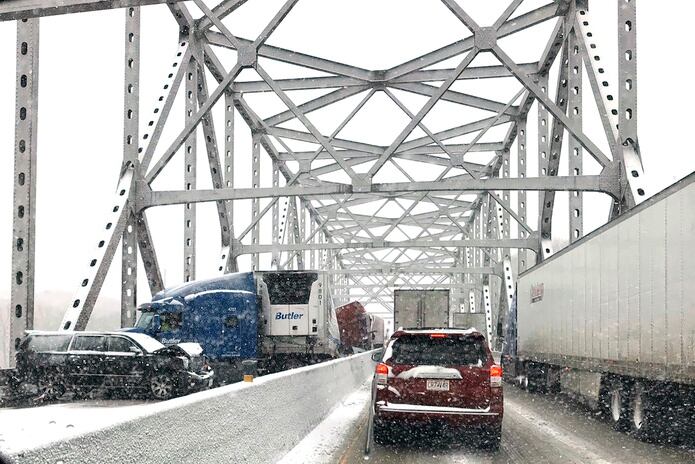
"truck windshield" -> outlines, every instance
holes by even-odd
[[[484,347],[484,339],[477,337],[460,337],[432,338],[427,335],[401,337],[393,342],[391,349],[391,356],[387,360],[397,364],[420,365],[472,365],[483,364],[487,359],[487,353]]]
[[[151,324],[154,314],[153,312],[142,312],[140,317],[135,325],[135,327],[141,328],[142,329],[146,329],[151,327]]]

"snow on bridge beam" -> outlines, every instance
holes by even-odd
[[[392,275],[403,274],[416,274],[431,275],[457,273],[482,274],[500,274],[494,267],[480,267],[476,268],[456,267],[430,267],[408,268],[401,268],[395,267],[383,266],[366,269],[339,269],[325,271],[329,274],[367,275],[378,274]]]
[[[599,176],[563,176],[540,178],[508,178],[464,179],[457,181],[419,182],[373,184],[368,187],[368,191],[360,190],[358,193],[442,192],[476,192],[489,190],[574,191],[592,191],[606,193],[613,196],[617,196],[618,185],[613,177]],[[153,191],[143,194],[139,210],[154,206],[229,200],[237,200],[301,195],[305,198],[320,197],[331,197],[337,194],[353,194],[355,190],[352,185],[342,184],[329,184],[317,186],[257,188],[233,189],[229,188],[188,191]]]
[[[423,248],[460,247],[483,248],[520,248],[535,249],[538,244],[537,240],[531,239],[472,239],[468,240],[422,240],[388,241],[379,240],[359,242],[303,244],[270,244],[240,245],[240,254],[260,253],[278,251],[317,250],[335,250],[373,248]]]
[[[5,0],[0,3],[0,21],[11,20],[17,20],[35,17],[49,16],[118,8],[133,7],[156,4],[176,2],[178,0],[57,0]]]
[[[325,89],[359,86],[365,86],[364,80],[339,76],[323,76],[319,77],[279,79],[276,81],[282,90],[298,90]],[[454,69],[437,69],[416,71],[388,82],[392,84],[398,84],[436,82],[444,80],[452,73]],[[502,66],[477,66],[464,70],[457,80],[484,79],[512,76],[511,72]],[[245,81],[232,84],[232,91],[236,93],[272,92],[270,86],[264,81]],[[528,74],[534,75],[539,67],[538,62],[522,63],[520,67]],[[382,82],[374,82],[375,86]]]

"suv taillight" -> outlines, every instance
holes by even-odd
[[[494,365],[490,367],[490,387],[502,387],[502,367],[498,365]]]
[[[379,385],[386,385],[388,377],[388,365],[383,363],[377,364],[375,373],[376,379],[376,383]]]

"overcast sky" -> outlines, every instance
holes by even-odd
[[[123,55],[124,10],[115,10],[41,19],[38,168],[36,291],[65,290],[65,305],[78,284],[115,185],[122,155]],[[353,1],[301,0],[269,43],[372,69],[384,69],[469,35],[465,28],[436,0],[369,0]],[[639,134],[645,171],[655,192],[695,170],[695,159],[690,141],[695,93],[692,84],[692,40],[690,20],[695,16],[695,3],[683,0],[641,1],[638,10],[639,92]],[[9,299],[11,242],[12,164],[14,138],[15,23],[0,23],[0,59],[4,72],[0,73],[0,149],[6,154],[6,168],[0,171],[0,219],[0,292],[0,300]],[[176,50],[177,28],[165,6],[143,7],[141,124],[145,124]],[[164,207],[149,216],[168,285],[177,284],[181,278],[182,207]],[[198,277],[213,275],[219,248],[214,204],[200,206]],[[275,0],[252,0],[227,24],[234,33],[251,38],[282,2]],[[595,30],[602,52],[610,63],[615,62],[615,1],[593,1]],[[380,136],[403,128],[404,119],[379,117],[376,112],[353,125],[344,137],[383,143]],[[248,181],[249,134],[243,129],[236,138],[240,186]],[[486,26],[509,2],[485,2],[492,14],[475,8],[476,20]],[[156,188],[181,188],[183,165],[175,159],[171,168],[174,174],[157,184]],[[114,299],[119,297],[120,266],[115,265],[101,293]],[[530,48],[537,57],[539,42],[529,35],[527,43],[506,44],[521,52]],[[606,217],[606,209],[586,212],[587,221],[596,226]],[[267,65],[275,78],[290,70]],[[149,295],[143,280],[139,297],[144,302]],[[259,101],[257,105],[272,114],[272,103]],[[480,7],[471,1],[462,3],[464,7]],[[198,185],[205,187],[210,181],[201,178]],[[530,6],[546,3],[529,0]],[[175,125],[166,133],[176,135]]]

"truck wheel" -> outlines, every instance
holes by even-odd
[[[164,374],[161,374],[152,376],[149,382],[150,392],[153,398],[159,400],[166,400],[171,398],[174,396],[175,388],[175,384],[172,378]]]
[[[633,435],[639,439],[647,441],[652,441],[656,440],[660,437],[659,414],[659,409],[654,400],[650,396],[645,386],[642,382],[636,382],[632,389],[630,401],[630,430]]]
[[[525,379],[526,385],[526,390],[530,393],[545,393],[545,371],[542,370],[542,367],[536,365],[527,367]]]
[[[66,391],[63,377],[57,372],[50,371],[46,371],[39,375],[37,383],[37,391],[40,396],[48,400],[59,399]]]
[[[521,375],[518,381],[518,386],[523,390],[527,390],[528,388],[529,381],[528,380],[528,376],[526,375]]]
[[[629,429],[628,398],[628,390],[625,384],[619,380],[614,380],[609,385],[607,393],[608,411],[608,416],[615,430],[621,431],[625,431]]]

